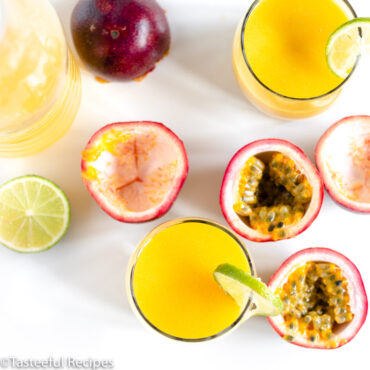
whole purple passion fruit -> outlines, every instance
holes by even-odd
[[[71,23],[72,34],[75,46],[81,60],[91,71],[103,80],[112,81],[128,81],[142,77],[154,69],[155,63],[165,56],[169,49],[170,43],[170,32],[168,23],[163,10],[155,0],[80,0],[75,7],[72,14]]]

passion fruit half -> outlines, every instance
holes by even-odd
[[[123,222],[142,222],[154,219],[168,211],[176,198],[187,176],[188,170],[188,158],[183,143],[172,131],[160,123],[152,122],[119,122],[105,126],[93,135],[83,152],[81,165],[83,181],[90,193],[102,209],[112,217]]]
[[[316,162],[324,182],[326,189],[333,199],[343,206],[355,211],[361,212],[370,213],[370,116],[351,116],[343,119],[333,125],[323,134],[318,143],[316,149]]]
[[[271,279],[268,285],[272,291],[280,297],[284,304],[284,308],[281,315],[267,318],[273,328],[281,337],[294,344],[305,347],[324,349],[337,348],[347,343],[354,338],[366,320],[368,305],[367,296],[361,276],[357,268],[348,258],[333,250],[325,248],[308,248],[295,253],[282,264]]]
[[[294,237],[308,228],[317,216],[321,208],[323,197],[323,185],[317,170],[305,154],[298,147],[287,141],[278,139],[265,139],[252,142],[241,149],[233,156],[226,170],[222,184],[220,196],[220,205],[225,218],[234,231],[248,239],[259,242],[264,242]]]

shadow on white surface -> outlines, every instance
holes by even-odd
[[[78,239],[73,243],[74,249],[65,250],[62,242],[56,250],[35,260],[35,269],[39,263],[41,269],[49,269],[50,276],[54,276],[57,281],[64,286],[68,286],[70,291],[79,291],[75,297],[79,297],[76,305],[80,307],[85,305],[86,312],[93,312],[96,308],[94,307],[104,306],[120,310],[129,310],[129,306],[125,290],[125,273],[128,262],[130,256],[122,246],[122,242],[116,238],[109,237],[109,231],[105,234],[97,234],[95,238],[92,235],[89,239],[90,243],[80,239],[84,247],[78,246]],[[69,305],[73,306],[73,300]]]
[[[56,10],[57,12],[63,27],[69,47],[71,48],[71,50],[75,51],[73,43],[71,34],[70,25],[71,14],[73,10],[75,5],[77,4],[77,0],[64,0],[60,1],[53,1],[52,4]],[[76,55],[75,52],[74,55]]]
[[[271,337],[269,340],[273,340],[274,338],[271,336],[274,334],[273,330],[268,322],[267,318],[262,316],[254,316],[249,319],[238,327],[231,335],[241,338],[241,343],[245,341],[249,342],[254,341],[262,343],[266,340],[266,337]],[[280,340],[278,336],[274,339]]]
[[[81,231],[89,228],[89,224],[93,216],[92,212],[94,207],[94,202],[85,187],[82,180],[80,166],[81,156],[81,152],[85,144],[84,132],[79,126],[77,119],[70,131],[59,141],[45,151],[36,156],[24,159],[24,167],[32,168],[35,161],[38,162],[38,169],[40,174],[45,173],[45,176],[56,182],[65,192],[71,204],[71,223],[69,233],[70,236],[74,236],[81,235]],[[54,166],[49,166],[51,162]]]
[[[236,26],[234,20],[217,18],[216,22],[201,23],[192,26],[191,32],[188,32],[184,26],[176,31],[169,57],[182,68],[194,75],[199,82],[203,81],[211,85],[216,89],[231,96],[240,103],[247,109],[252,110],[256,109],[250,103],[245,100],[239,87],[233,72],[232,65],[232,52],[231,47]],[[199,86],[193,85],[194,90],[199,92]]]
[[[190,170],[188,178],[181,192],[181,198],[186,204],[199,210],[199,214],[207,214],[207,217],[216,218],[222,217],[222,216],[219,204],[219,196],[220,188],[224,172],[224,168],[213,168],[212,167],[205,169],[198,169]]]

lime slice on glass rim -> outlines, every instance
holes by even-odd
[[[6,183],[0,187],[0,243],[13,250],[19,252],[28,253],[45,251],[53,246],[63,237],[67,230],[70,222],[70,206],[67,198],[63,191],[55,184],[44,178],[34,175],[30,175],[16,178]]]
[[[328,65],[333,73],[342,78],[346,78],[349,74],[354,66],[359,55],[370,52],[370,18],[356,18],[343,24],[332,33],[327,43],[326,50],[326,56]]]
[[[239,306],[243,309],[251,296],[254,306],[246,316],[249,317],[256,315],[275,316],[280,314],[284,306],[279,297],[272,292],[260,279],[254,277],[240,269],[230,264],[223,264],[218,266],[214,272],[214,277],[217,282],[223,289],[227,293],[233,298]]]

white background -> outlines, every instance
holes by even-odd
[[[0,160],[0,183],[17,176],[33,173],[47,177],[59,184],[67,194],[72,204],[72,222],[69,232],[60,244],[45,253],[30,255],[19,254],[0,247],[0,357],[15,356],[19,358],[61,356],[102,358],[114,360],[117,369],[204,369],[208,368],[225,369],[233,367],[257,369],[322,369],[331,366],[336,369],[368,368],[370,334],[369,319],[354,340],[340,349],[328,351],[310,350],[291,345],[281,339],[272,329],[264,317],[253,318],[230,334],[214,341],[198,344],[186,344],[173,341],[152,332],[141,324],[130,310],[124,287],[125,268],[130,255],[143,236],[159,223],[182,216],[203,216],[225,223],[218,202],[220,186],[226,165],[235,151],[252,140],[269,137],[284,138],[300,146],[312,160],[316,143],[323,132],[334,122],[347,115],[369,114],[370,59],[362,59],[360,66],[334,106],[320,116],[300,121],[281,121],[270,118],[257,111],[243,98],[232,72],[231,49],[234,29],[252,1],[245,0],[161,0],[160,4],[166,10],[172,33],[171,53],[142,82],[99,84],[89,73],[83,72],[83,96],[81,108],[72,129],[65,137],[41,154],[23,159]],[[81,151],[92,134],[106,123],[128,120],[152,120],[165,123],[181,137],[188,151],[190,166],[188,179],[171,211],[161,219],[144,224],[129,225],[117,222],[103,213],[87,192],[81,181],[79,164]],[[294,239],[264,244],[246,243],[254,258],[260,276],[267,281],[283,260],[299,249],[314,246],[333,248],[345,254],[357,265],[370,292],[370,259],[369,216],[352,213],[339,207],[326,193],[322,210],[310,229]],[[70,13],[76,0],[53,0],[70,40],[69,29]],[[350,0],[359,15],[370,16],[370,1]]]

